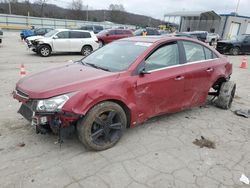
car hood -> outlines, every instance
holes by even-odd
[[[231,44],[242,43],[240,41],[234,40],[222,40],[217,43]]]
[[[32,41],[39,39],[41,39],[45,37],[43,36],[30,36],[32,37],[28,37],[27,40]]]
[[[85,88],[89,86],[93,86],[97,85],[101,83],[104,84],[106,80],[108,82],[116,78],[120,73],[115,73],[109,72],[94,68],[83,65],[79,63],[75,63],[59,67],[48,70],[42,72],[28,76],[22,79],[17,83],[16,88],[19,91],[28,95],[32,99],[43,99],[52,97],[71,92],[83,90]]]

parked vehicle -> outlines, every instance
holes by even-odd
[[[96,35],[99,41],[100,46],[102,47],[102,46],[111,42],[115,40],[122,39],[122,38],[131,37],[133,36],[133,32],[131,30],[123,29],[107,29],[109,30],[104,30],[100,32]]]
[[[185,33],[180,32],[178,33],[171,33],[166,35],[166,36],[170,36],[181,37],[186,37],[196,39],[198,38],[194,35],[192,35]]]
[[[229,53],[229,54],[233,55],[237,55],[246,53],[250,53],[250,35],[244,34],[245,35],[240,35],[234,39],[232,40],[227,40],[219,41],[216,48],[220,53],[225,54]]]
[[[207,38],[207,42],[212,46],[214,46],[220,39],[220,38],[219,34],[215,33],[208,33]]]
[[[57,29],[56,29],[48,33],[43,37],[33,40],[28,39],[28,45],[32,50],[33,51],[39,54],[40,56],[45,57],[50,56],[51,53],[56,52],[54,53],[61,52],[80,52],[85,56],[89,55],[92,51],[94,51],[99,48],[98,40],[93,32],[86,31],[80,30]]]
[[[144,29],[139,29],[134,32],[134,35],[137,36],[142,36],[144,32],[145,32],[147,36],[150,35],[148,36],[153,35],[160,35],[159,31],[155,28],[152,28],[148,27]]]
[[[172,37],[132,37],[112,42],[86,57],[74,63],[49,70],[23,78],[17,84],[12,96],[22,103],[19,112],[35,126],[38,133],[45,133],[48,127],[55,133],[61,132],[75,126],[80,140],[88,148],[94,150],[103,150],[113,146],[119,141],[126,127],[133,127],[155,116],[166,113],[172,113],[196,106],[204,105],[208,94],[217,97],[216,105],[224,109],[230,108],[234,97],[236,87],[234,83],[229,80],[232,73],[232,65],[228,59],[203,43],[190,38]]]
[[[0,27],[0,43],[2,43],[3,33],[2,29]]]
[[[197,37],[197,39],[203,42],[208,43],[207,36],[208,36],[208,32],[206,31],[194,31],[192,32],[183,32],[183,33]]]
[[[21,31],[20,35],[21,39],[26,39],[27,37],[36,36],[44,36],[44,35],[54,29],[50,28],[38,28],[36,29],[26,29]]]
[[[87,25],[83,26],[79,29],[84,30],[92,31],[96,34],[103,30],[104,29],[103,26],[97,25]]]

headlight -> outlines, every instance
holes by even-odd
[[[75,94],[75,91],[74,93],[70,93],[62,95],[48,99],[43,100],[39,100],[37,104],[36,110],[39,112],[55,112],[60,111],[63,106],[68,100],[69,98]]]

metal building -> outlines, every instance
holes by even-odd
[[[250,34],[250,17],[245,16],[241,16],[237,15],[234,13],[230,14],[221,14],[221,23],[220,25],[218,35],[219,33],[221,37],[225,39],[231,39],[238,35],[245,34]]]
[[[228,14],[223,14],[219,15],[217,14],[213,11],[204,11],[206,12],[198,11],[200,12],[194,11],[184,11],[182,12],[177,12],[166,14],[164,16],[164,21],[169,22],[171,22],[179,25],[179,31],[181,32],[192,31],[206,31],[214,33],[218,33],[223,39],[231,39],[238,35],[243,34],[250,34],[250,17],[244,16],[240,16],[234,13]]]
[[[203,31],[213,32],[217,33],[218,32],[221,19],[221,17],[213,11],[208,11],[204,12],[200,11],[185,11],[181,12],[175,12],[167,14],[164,15],[164,21],[171,22],[173,22],[180,25],[179,27],[179,31],[182,32],[190,31],[194,31],[198,30]]]

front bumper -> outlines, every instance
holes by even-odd
[[[81,116],[73,113],[59,112],[39,112],[35,111],[36,103],[36,101],[30,101],[26,103],[23,103],[18,111],[24,118],[30,122],[31,122],[31,125],[36,127],[37,133],[45,133],[45,129],[49,128],[51,129],[53,133],[58,134],[58,133],[61,128],[65,128],[76,124],[77,121],[80,117]]]

